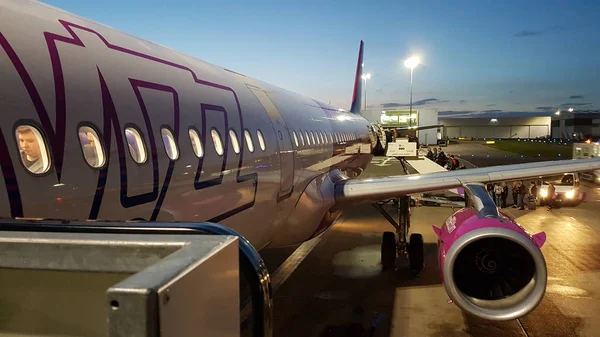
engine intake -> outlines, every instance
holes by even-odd
[[[475,316],[490,320],[507,320],[519,318],[529,313],[537,306],[544,296],[547,280],[547,270],[545,260],[537,245],[528,237],[512,230],[504,228],[489,227],[474,230],[464,234],[453,243],[446,255],[443,268],[444,285],[448,294],[455,304],[465,311]]]

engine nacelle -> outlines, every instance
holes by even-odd
[[[540,250],[546,239],[544,231],[532,236],[516,222],[496,211],[496,216],[485,216],[471,208],[465,208],[456,212],[447,219],[441,229],[434,226],[434,230],[438,236],[438,254],[441,277],[450,299],[465,312],[484,319],[497,321],[515,319],[525,316],[538,306],[545,293],[547,281],[547,270],[545,260]]]

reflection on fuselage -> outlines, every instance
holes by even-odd
[[[3,172],[14,171],[14,178],[0,182],[6,193],[0,197],[0,216],[91,220],[210,221],[222,223],[237,230],[259,248],[274,242],[283,245],[299,242],[312,235],[332,200],[332,187],[326,183],[329,172],[363,169],[371,158],[368,122],[362,117],[192,58],[182,59],[180,54],[169,49],[141,42],[127,35],[34,2],[2,3],[1,46],[13,62],[2,63],[3,97],[12,98],[0,100],[0,108],[6,112],[1,123],[10,129],[17,120],[22,120],[23,136],[5,140],[7,158],[2,165]],[[36,158],[42,159],[36,167]]]

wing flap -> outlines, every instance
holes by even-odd
[[[554,175],[569,172],[577,172],[590,171],[600,168],[600,159],[572,160],[568,161],[564,160],[498,166],[424,174],[420,174],[363,179],[342,180],[335,185],[335,194],[336,206],[343,207],[355,204],[379,201],[401,196],[419,193],[456,188],[468,183],[484,183],[500,181],[507,181],[525,179],[533,179],[543,176]]]

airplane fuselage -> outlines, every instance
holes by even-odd
[[[327,214],[333,203],[333,186],[327,182],[338,172],[359,174],[372,158],[369,122],[360,116],[279,88],[35,2],[7,1],[0,4],[0,112],[0,166],[3,175],[0,184],[0,217],[53,218],[73,220],[127,220],[201,222],[217,222],[235,229],[258,248],[283,246],[302,242],[329,226],[335,217]],[[38,131],[41,156],[38,173],[27,167],[36,158],[23,150],[25,142],[19,138],[19,127],[33,128]],[[94,162],[86,158],[86,145],[93,147]],[[90,143],[84,145],[87,131]]]

